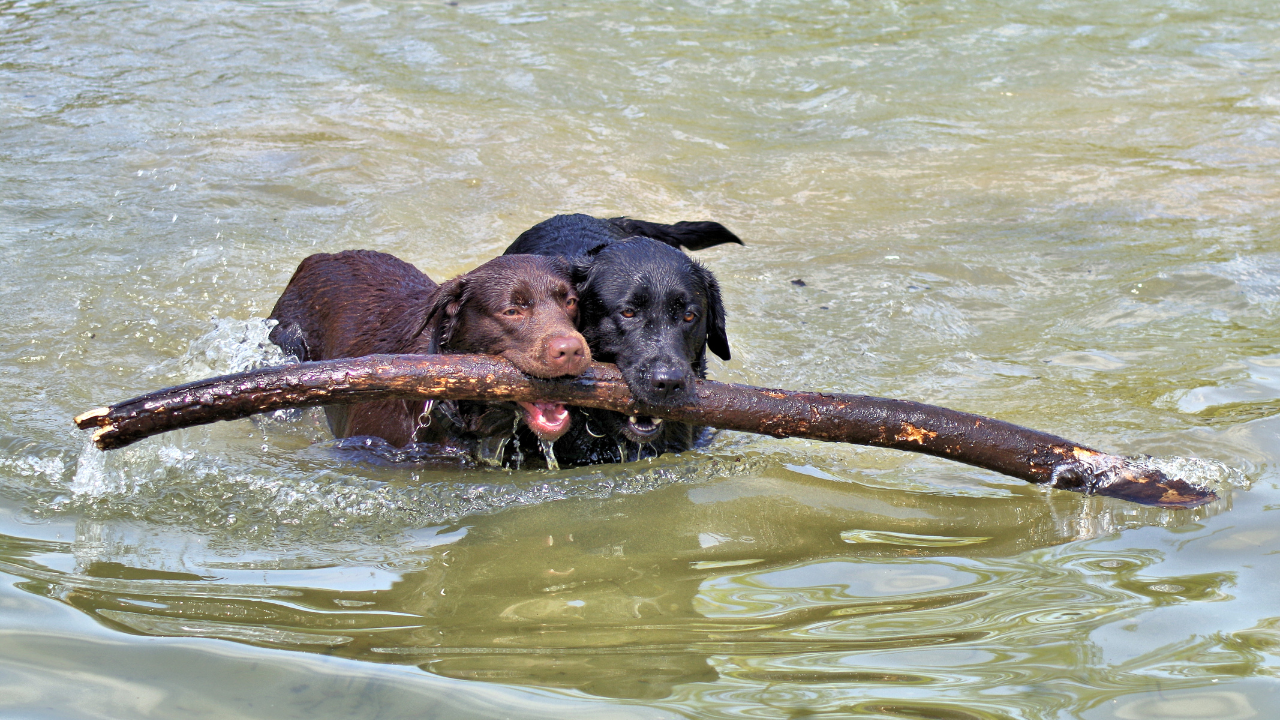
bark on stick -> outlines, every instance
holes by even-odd
[[[165,431],[286,408],[362,402],[390,398],[510,401],[555,401],[753,433],[875,446],[934,455],[998,472],[1037,484],[1164,507],[1195,507],[1216,499],[1215,493],[1151,468],[1055,436],[981,416],[908,401],[862,396],[767,389],[699,380],[694,399],[685,405],[665,408],[637,407],[615,366],[596,363],[579,378],[555,380],[531,379],[502,358],[478,355],[373,355],[364,357],[303,363],[213,378],[165,389],[79,415],[74,421],[82,429],[97,428],[92,439],[103,450],[118,448]]]

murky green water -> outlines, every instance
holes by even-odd
[[[0,716],[30,718],[525,718],[1237,719],[1274,717],[1280,691],[1280,6],[1265,2],[694,2],[266,2],[0,2],[0,652]],[[149,390],[265,360],[262,322],[300,258],[359,246],[391,252],[444,279],[499,253],[522,229],[556,212],[723,221],[749,244],[699,253],[725,288],[734,361],[712,366],[718,380],[909,398],[999,417],[1118,452],[1168,457],[1222,490],[1223,500],[1199,511],[1161,511],[1036,487],[949,462],[878,450],[725,434],[703,453],[558,473],[435,472],[354,465],[335,455],[315,414],[188,429],[103,456],[69,422],[75,413]]]

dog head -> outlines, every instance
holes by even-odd
[[[726,361],[730,358],[724,311],[719,286],[711,272],[678,250],[653,239],[636,237],[599,246],[574,261],[573,276],[582,299],[581,329],[598,360],[616,363],[637,402],[650,406],[677,405],[686,401],[696,379],[705,376],[707,348]]]
[[[515,255],[498,257],[465,274],[441,284],[427,310],[421,335],[427,340],[427,353],[481,353],[503,356],[521,370],[540,379],[579,375],[593,359],[587,342],[575,327],[579,312],[579,296],[570,278],[570,265],[562,258]],[[554,440],[566,431],[570,422],[567,410],[561,403],[521,403],[527,425],[542,439]]]

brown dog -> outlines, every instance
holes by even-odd
[[[272,342],[304,361],[351,357],[380,353],[482,353],[503,356],[527,374],[545,378],[578,375],[592,359],[586,342],[576,329],[577,294],[569,278],[568,262],[559,258],[512,255],[497,258],[440,286],[410,264],[382,252],[355,250],[309,256],[302,261],[269,317],[279,322],[269,335]],[[429,417],[423,417],[424,401],[385,400],[345,406],[326,406],[327,419],[335,437],[376,436],[399,448],[411,442],[432,442],[510,434],[516,417],[512,403],[436,403]],[[539,437],[552,442],[569,429],[569,414],[561,403],[520,403],[524,423]]]

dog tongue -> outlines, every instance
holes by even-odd
[[[554,441],[566,432],[570,426],[568,410],[562,403],[541,402],[537,403],[518,402],[525,412],[524,420],[527,426],[541,439]]]

